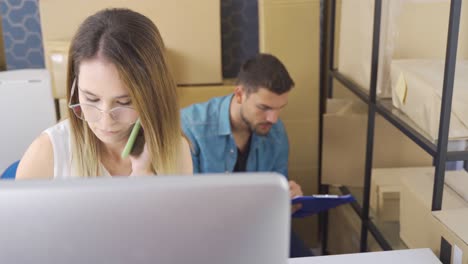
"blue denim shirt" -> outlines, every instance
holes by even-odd
[[[233,95],[214,98],[205,103],[195,104],[183,109],[181,113],[182,125],[183,131],[190,140],[192,144],[192,156],[194,173],[208,173],[233,172],[237,159],[237,148],[232,133],[230,122],[230,105]],[[286,131],[282,122],[279,119],[278,122],[272,126],[269,132],[266,136],[260,136],[254,133],[252,135],[248,157],[246,170],[253,172],[277,172],[288,177],[288,163],[289,145]]]

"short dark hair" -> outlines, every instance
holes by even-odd
[[[241,67],[237,79],[237,85],[242,85],[248,94],[257,92],[259,88],[265,88],[272,92],[280,95],[290,90],[294,86],[294,82],[290,76],[285,66],[281,62],[281,61],[271,54],[258,54],[258,55],[247,60]]]

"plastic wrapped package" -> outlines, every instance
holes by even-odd
[[[382,98],[387,98],[391,97],[390,73],[391,69],[391,63],[393,59],[445,59],[449,16],[450,0],[383,0],[382,4],[379,57],[377,87],[377,95]],[[340,20],[337,24],[338,66],[339,71],[365,89],[369,89],[371,62],[374,13],[374,0],[343,0],[337,14]],[[458,58],[468,59],[468,34],[465,26],[468,22],[468,5],[462,5],[459,38]]]
[[[414,121],[429,137],[432,141],[437,142],[440,116],[444,73],[444,60],[394,60],[391,65],[392,101],[394,106],[398,108]],[[461,60],[457,62],[455,76],[453,92],[452,109],[450,120],[449,139],[453,140],[468,139],[468,85],[468,60]]]
[[[346,0],[341,2],[339,33],[338,68],[340,72],[355,82],[363,88],[369,89],[370,81],[374,12],[374,0]],[[381,97],[391,97],[391,88],[386,80],[389,80],[389,64],[392,58],[396,30],[397,20],[402,0],[384,0],[382,3],[382,9],[380,41],[378,73],[377,94]]]
[[[49,49],[47,50],[45,55],[47,68],[49,69],[51,76],[52,82],[53,94],[54,98],[58,99],[66,97],[66,83],[68,60],[68,52],[70,43],[67,41],[61,42],[59,41],[49,42]]]

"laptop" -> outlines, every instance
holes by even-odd
[[[209,263],[242,264],[285,264],[289,253],[290,203],[288,185],[284,177],[278,174],[260,173],[246,173],[227,176],[223,174],[216,174],[199,177],[182,176],[126,177],[44,181],[0,181],[0,263],[35,263],[39,264],[60,263],[80,264],[87,263],[176,263],[205,264]]]

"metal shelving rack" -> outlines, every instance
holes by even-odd
[[[328,186],[322,184],[321,177],[322,146],[323,142],[323,115],[326,109],[326,100],[333,96],[333,80],[338,81],[368,105],[368,110],[365,171],[362,206],[356,202],[352,204],[354,211],[360,216],[361,224],[360,251],[365,252],[368,247],[368,231],[372,234],[383,250],[392,250],[391,245],[376,225],[369,217],[369,207],[374,136],[375,118],[377,112],[433,157],[433,162],[435,167],[434,184],[432,202],[432,211],[441,210],[442,202],[446,161],[468,160],[468,151],[447,151],[449,129],[453,90],[455,68],[460,20],[460,13],[462,0],[451,0],[447,42],[445,64],[441,110],[437,145],[433,143],[394,112],[399,111],[383,101],[379,101],[376,95],[381,16],[382,0],[375,0],[371,65],[370,93],[339,72],[334,65],[336,4],[336,0],[324,0],[324,18],[322,26],[323,48],[324,53],[322,58],[320,98],[320,114],[319,121],[320,125],[319,140],[319,192],[328,193]],[[320,214],[319,218],[321,233],[322,249],[324,254],[327,254],[328,214]],[[348,188],[342,187],[341,192],[346,193],[350,192]]]

